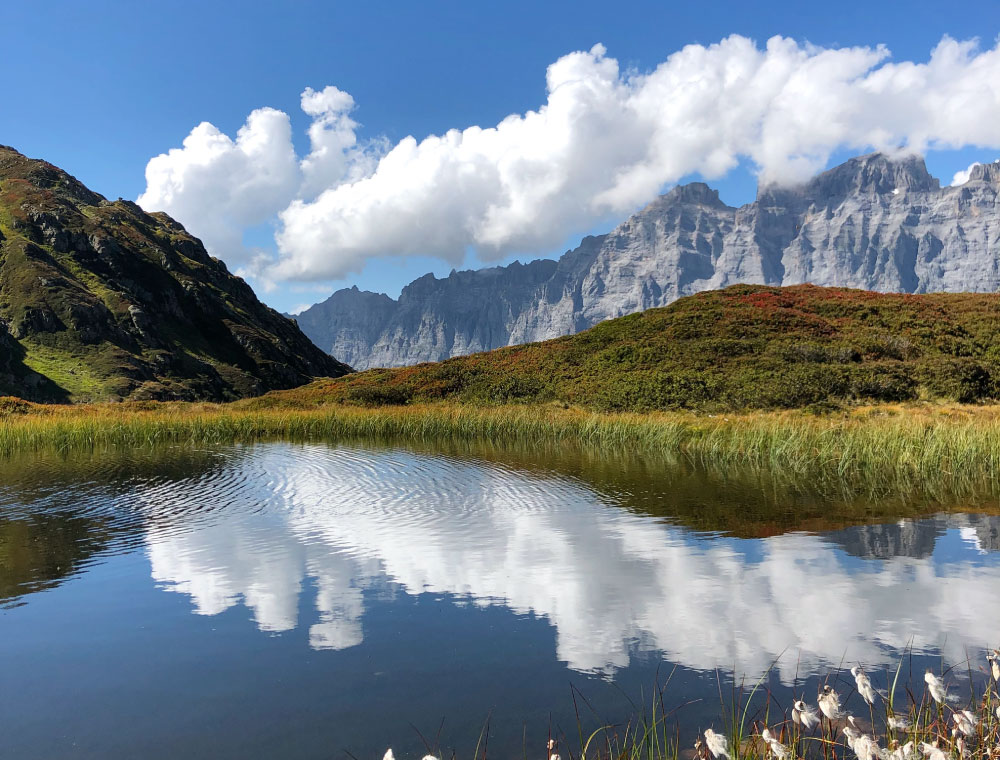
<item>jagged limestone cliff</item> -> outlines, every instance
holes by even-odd
[[[428,275],[406,287],[397,302],[380,295],[341,291],[299,316],[301,327],[317,344],[357,368],[406,365],[578,332],[606,319],[668,304],[685,295],[738,283],[785,285],[808,283],[890,292],[993,291],[1000,289],[1000,163],[976,167],[966,185],[941,188],[919,158],[874,154],[852,159],[797,188],[762,187],[755,202],[736,208],[728,206],[703,182],[675,187],[605,236],[589,237],[557,261],[454,273],[440,280]]]

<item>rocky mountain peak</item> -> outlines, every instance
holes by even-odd
[[[97,205],[107,200],[102,196],[90,190],[65,171],[45,161],[28,158],[12,147],[0,145],[0,180],[21,180],[35,187],[57,191],[64,198],[89,205]]]
[[[930,175],[922,157],[911,155],[892,157],[882,153],[874,153],[850,159],[844,163],[817,176],[804,186],[803,193],[813,199],[838,199],[853,195],[885,194],[900,191],[932,192],[940,189],[940,182]]]
[[[202,243],[164,214],[150,214],[128,200],[108,201],[65,172],[44,161],[29,159],[11,148],[1,148],[0,159],[0,343],[6,343],[6,357],[0,363],[0,394],[50,401],[137,399],[231,399],[303,384],[315,376],[338,376],[350,369],[315,347],[294,324],[260,302],[248,285],[207,253]]]
[[[678,203],[695,204],[721,208],[727,208],[726,204],[720,200],[718,191],[712,188],[703,182],[693,182],[674,187],[660,199],[662,203]],[[650,208],[655,208],[659,204],[653,203]]]
[[[329,322],[318,318],[303,329],[322,347],[342,352],[356,368],[413,364],[511,344],[537,341],[577,332],[604,320],[670,303],[683,296],[740,283],[775,285],[812,284],[894,292],[1000,291],[1000,207],[997,189],[1000,163],[975,167],[959,198],[930,175],[921,157],[875,153],[852,159],[797,187],[762,186],[756,201],[737,208],[728,207],[705,182],[677,186],[622,223],[611,234],[587,238],[555,262],[536,261],[519,268],[504,267],[452,275],[446,279],[421,278],[391,312],[361,312]],[[358,324],[363,324],[364,339],[345,338]],[[319,314],[320,304],[302,315]]]
[[[1000,160],[986,164],[978,164],[972,167],[969,177],[969,182],[978,181],[987,183],[993,185],[1000,185]]]

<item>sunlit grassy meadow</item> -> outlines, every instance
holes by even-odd
[[[9,398],[0,404],[0,455],[49,448],[133,447],[167,443],[222,444],[276,440],[337,440],[356,437],[383,440],[480,440],[526,444],[554,444],[653,454],[669,453],[716,466],[760,467],[800,476],[900,488],[945,488],[952,491],[995,484],[1000,474],[1000,406],[965,406],[954,404],[869,405],[823,416],[795,410],[713,415],[687,412],[633,413],[600,413],[552,405],[485,406],[445,403],[363,408],[346,404],[296,404],[278,395],[229,404],[177,403],[106,404],[81,406],[33,405]]]

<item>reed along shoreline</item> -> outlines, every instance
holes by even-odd
[[[364,407],[339,404],[300,406],[264,402],[263,398],[228,404],[161,402],[78,405],[38,405],[0,398],[0,456],[42,449],[70,450],[107,447],[133,447],[166,444],[226,445],[273,440],[330,441],[362,438],[399,441],[484,440],[496,443],[562,445],[685,457],[699,464],[775,469],[791,476],[878,483],[886,487],[911,487],[924,484],[949,487],[972,483],[996,484],[1000,479],[1000,406],[910,404],[867,406],[818,415],[799,410],[710,415],[681,412],[635,413],[601,413],[549,405],[484,406],[444,402],[398,406]]]

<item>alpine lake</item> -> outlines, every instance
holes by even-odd
[[[885,689],[898,671],[918,688],[925,668],[949,669],[957,682],[976,678],[986,649],[1000,644],[1000,511],[994,495],[854,492],[783,479],[775,473],[712,470],[693,463],[559,447],[533,449],[452,443],[414,445],[354,441],[42,453],[0,460],[0,756],[15,758],[380,758],[390,745],[396,756],[543,758],[549,735],[563,741],[567,758],[594,727],[625,723],[658,694],[684,746],[719,719],[734,688],[760,685],[750,711],[780,713],[800,694],[814,704],[819,685],[830,682],[852,704],[850,665],[863,664],[878,688]]]

